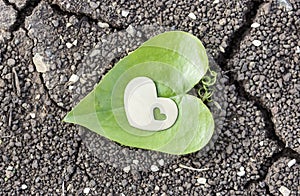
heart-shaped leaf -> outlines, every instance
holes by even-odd
[[[204,103],[198,98],[187,94],[201,79],[206,73],[208,69],[208,59],[205,49],[200,41],[192,35],[181,31],[171,31],[159,35],[150,39],[133,52],[118,62],[103,78],[93,91],[86,96],[64,119],[64,121],[79,124],[105,137],[124,145],[129,146],[159,151],[171,154],[185,154],[197,151],[204,147],[210,140],[214,131],[214,121],[211,113]],[[133,127],[128,121],[125,108],[124,99],[125,90],[130,81],[139,77],[146,77],[151,79],[155,84],[158,98],[167,98],[176,103],[178,111],[178,116],[174,124],[170,127],[161,131],[147,131]]]

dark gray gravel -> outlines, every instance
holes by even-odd
[[[251,29],[244,40],[243,40],[239,49],[241,52],[237,53],[230,63],[233,69],[237,72],[236,79],[242,83],[247,93],[262,102],[270,111],[272,115],[272,120],[275,125],[276,134],[283,140],[286,146],[300,153],[300,114],[299,110],[300,106],[300,79],[299,81],[300,73],[299,69],[300,57],[300,36],[299,32],[300,26],[300,1],[293,3],[293,9],[288,12],[283,8],[278,8],[273,5],[267,13],[261,9],[254,21],[261,26]],[[256,46],[252,43],[256,40],[262,41],[260,46]]]
[[[165,27],[172,27],[192,33],[201,39],[214,57],[215,56],[228,46],[229,39],[233,32],[242,26],[243,22],[243,18],[248,10],[248,6],[252,5],[250,0],[236,1],[212,1],[208,3],[207,1],[191,1],[193,0],[181,1],[168,0],[160,1],[153,0],[145,1],[132,1],[118,0],[114,1],[108,0],[104,0],[100,3],[93,0],[89,1],[79,0],[80,1],[60,0],[53,0],[52,3],[58,5],[63,9],[73,13],[82,13],[87,15],[94,19],[107,23],[112,27],[119,29],[126,29],[128,25],[132,24],[137,25],[159,25]],[[189,15],[192,13],[195,17],[195,19]]]
[[[283,196],[290,195],[299,195],[300,172],[300,164],[294,159],[283,157],[274,163],[270,169],[266,178],[266,182],[270,188],[270,192],[274,195],[285,195]]]
[[[10,28],[16,21],[17,12],[13,7],[20,9],[31,6],[26,1],[8,0],[4,2],[0,0],[0,44],[1,48],[0,65],[0,195],[33,195],[37,194],[70,195],[236,195],[277,195],[290,191],[290,195],[299,195],[299,87],[299,2],[292,1],[292,10],[288,12],[274,4],[263,4],[253,22],[258,22],[260,26],[249,30],[239,47],[235,48],[233,58],[229,60],[223,73],[232,76],[225,87],[228,92],[228,105],[225,122],[212,148],[205,153],[196,153],[167,160],[156,159],[149,165],[140,158],[129,164],[118,164],[113,160],[114,156],[103,158],[90,149],[83,135],[77,126],[62,123],[61,120],[69,109],[84,95],[90,91],[95,83],[121,57],[125,55],[150,36],[169,29],[176,29],[188,31],[199,37],[217,62],[220,55],[225,53],[236,38],[234,32],[241,28],[245,28],[250,18],[244,18],[248,12],[259,8],[248,1],[238,2],[214,1],[210,3],[206,1],[145,1],[137,3],[132,1],[103,1],[99,2],[85,1],[42,1],[13,33]],[[113,52],[114,56],[103,64],[93,64],[94,60],[102,62],[104,54],[100,54],[104,39],[110,43],[110,35],[114,34],[120,37],[141,32],[141,37],[134,42],[117,44],[111,42],[110,46],[117,45],[119,50]],[[199,171],[182,168],[185,166],[209,170]],[[145,166],[142,171],[132,166],[140,164]],[[19,11],[21,17],[30,14],[30,9],[26,13]],[[160,25],[165,27],[152,28]],[[90,133],[92,138],[97,137]],[[38,72],[48,70],[44,73]]]

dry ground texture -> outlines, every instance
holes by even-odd
[[[240,1],[214,0],[100,0],[0,0],[0,168],[0,195],[102,195],[285,195],[300,195],[300,69],[300,0],[282,1],[244,0]],[[146,25],[151,25],[190,32],[199,38],[222,70],[227,79],[228,94],[226,118],[213,148],[202,154],[193,154],[179,157],[170,161],[161,160],[145,170],[135,170],[130,167],[119,167],[113,164],[113,160],[99,158],[90,151],[77,126],[60,122],[65,114],[75,105],[79,98],[70,96],[78,89],[71,86],[69,81],[73,73],[78,75],[86,62],[85,58],[91,50],[107,36],[111,34],[125,31],[131,33]],[[89,77],[99,79],[112,64],[93,67]],[[85,94],[92,88],[93,83],[79,90],[79,94]],[[139,43],[135,45],[125,44],[125,52],[134,50]],[[193,168],[208,168],[204,171],[183,168],[182,164]],[[77,78],[73,82],[86,82]]]

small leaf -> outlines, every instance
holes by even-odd
[[[203,77],[206,73],[208,69],[208,60],[205,49],[200,41],[192,35],[181,31],[173,31],[164,33],[152,38],[146,42],[136,50],[118,62],[104,77],[91,93],[84,98],[64,119],[65,122],[75,123],[84,126],[93,131],[103,136],[121,144],[134,147],[159,151],[171,154],[185,154],[197,151],[204,147],[210,140],[214,131],[214,121],[211,113],[204,103],[196,97],[187,94]],[[168,98],[172,100],[176,103],[178,110],[178,116],[174,124],[169,128],[159,131],[147,131],[135,128],[129,124],[124,105],[124,95],[125,89],[128,83],[138,77],[147,77],[154,81],[156,88],[158,97]],[[160,108],[156,108],[152,111],[154,120],[164,120],[168,118],[161,112]]]

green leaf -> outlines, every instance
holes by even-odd
[[[205,49],[200,41],[192,35],[181,31],[171,31],[159,35],[150,39],[133,52],[118,62],[103,78],[93,91],[84,98],[64,119],[64,121],[81,125],[103,136],[121,144],[134,147],[159,151],[171,154],[185,154],[197,151],[204,147],[210,140],[214,131],[214,121],[211,113],[204,103],[196,97],[187,94],[203,77],[206,73],[208,69],[208,59]],[[177,104],[178,110],[178,116],[176,122],[169,128],[165,130],[155,132],[142,130],[132,127],[129,123],[126,116],[124,105],[124,92],[127,85],[130,81],[137,77],[147,77],[151,79],[155,82],[158,97],[170,98]],[[158,111],[153,111],[153,115],[158,119],[165,117]]]

